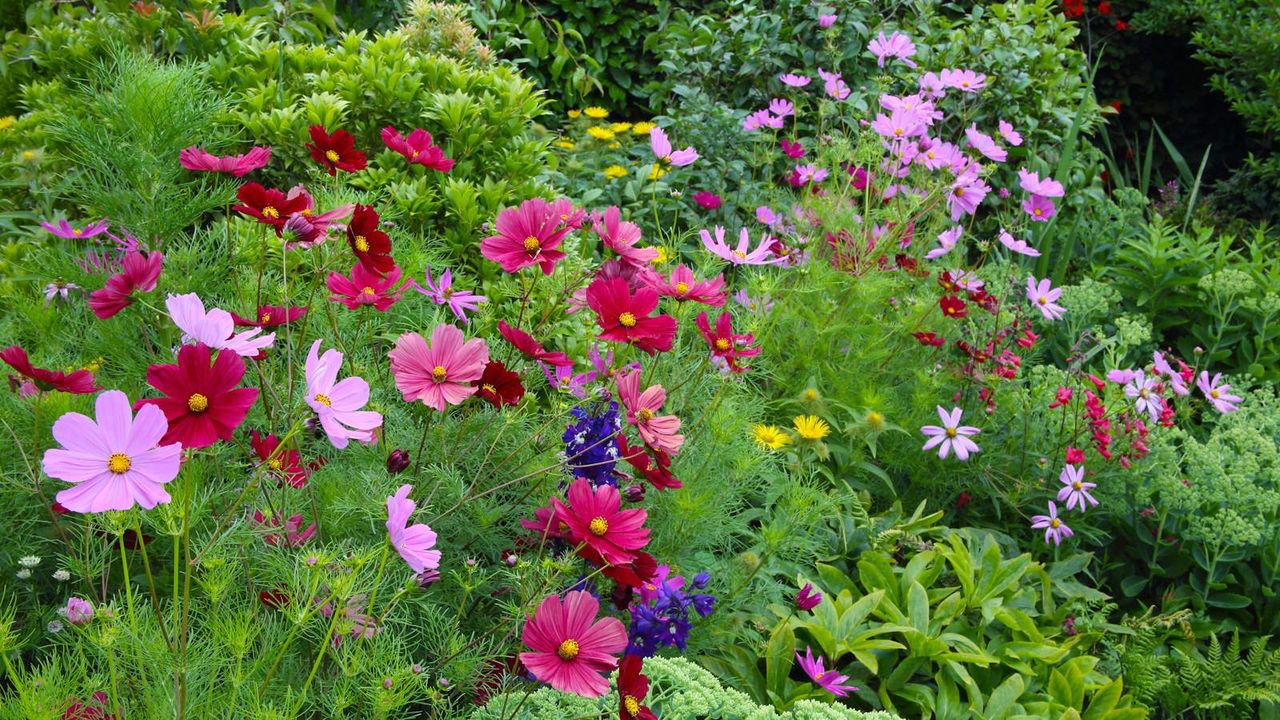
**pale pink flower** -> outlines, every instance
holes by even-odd
[[[1050,500],[1048,504],[1049,510],[1049,515],[1036,515],[1032,517],[1032,529],[1044,529],[1046,545],[1051,541],[1056,545],[1060,545],[1063,539],[1073,536],[1073,531],[1058,517],[1056,504]]]
[[[940,233],[937,237],[939,246],[931,250],[925,255],[926,259],[935,259],[943,256],[952,251],[956,246],[963,231],[963,226],[956,225],[951,228]]]
[[[966,214],[973,214],[981,202],[992,189],[975,173],[966,172],[957,176],[948,194],[947,203],[952,221],[957,221]]]
[[[773,98],[769,104],[769,112],[781,119],[793,114],[794,110],[793,104],[786,99],[778,98]]]
[[[939,446],[938,456],[944,460],[953,448],[958,459],[962,461],[967,460],[971,453],[976,453],[981,450],[970,437],[979,434],[980,430],[975,427],[959,425],[963,410],[955,406],[950,413],[938,405],[937,410],[943,426],[926,425],[921,428],[922,433],[929,438],[921,450],[927,451]]]
[[[639,389],[640,373],[633,371],[619,375],[616,380],[618,395],[627,413],[627,421],[636,427],[643,441],[649,446],[672,455],[677,454],[684,440],[684,436],[678,433],[682,421],[674,415],[660,416],[656,414],[666,400],[666,390],[660,385],[651,386],[642,392]]]
[[[1177,396],[1185,396],[1189,394],[1190,390],[1180,373],[1172,367],[1166,359],[1163,353],[1156,351],[1153,355],[1153,366],[1156,373],[1166,378]]]
[[[834,14],[827,14],[818,16],[819,26],[823,29],[829,28],[834,25],[838,18],[838,16]]]
[[[1062,197],[1065,191],[1061,183],[1048,177],[1041,179],[1037,173],[1028,171],[1024,168],[1019,168],[1020,187],[1030,194],[1042,196],[1047,198]]]
[[[489,358],[488,350],[483,339],[478,338],[466,341],[461,330],[450,324],[441,324],[433,328],[430,347],[419,333],[405,333],[398,338],[394,349],[390,351],[391,368],[397,388],[401,391],[406,402],[419,401],[442,412],[447,405],[459,405],[479,389],[471,383],[481,377]]]
[[[87,600],[73,596],[68,599],[65,609],[65,615],[67,619],[72,625],[79,626],[85,625],[93,619],[95,611],[91,603]]]
[[[1238,403],[1243,399],[1239,396],[1229,393],[1231,385],[1224,383],[1220,383],[1222,377],[1221,373],[1216,373],[1211,380],[1208,371],[1201,371],[1197,381],[1197,386],[1217,411],[1224,414],[1236,411]]]
[[[925,135],[926,127],[919,114],[911,110],[902,109],[893,111],[889,116],[879,112],[875,119],[870,125],[871,129],[884,138],[891,140],[903,140],[913,137]]]
[[[971,70],[951,69],[943,69],[940,74],[940,81],[944,86],[954,88],[969,93],[975,93],[986,86],[987,77]]]
[[[977,130],[975,123],[965,130],[969,145],[994,162],[1003,162],[1007,157],[1007,152],[996,143],[993,138]]]
[[[730,248],[725,242],[725,228],[716,225],[714,242],[711,235],[706,229],[700,230],[700,237],[704,246],[715,255],[730,262],[735,265],[752,265],[779,264],[785,261],[785,258],[775,257],[771,249],[771,238],[766,234],[762,236],[760,244],[753,250],[748,251],[750,240],[748,231],[745,227],[740,230],[739,241],[736,247]]]
[[[998,238],[1000,243],[1013,252],[1030,257],[1037,257],[1041,255],[1039,251],[1032,247],[1025,241],[1020,239],[1016,239],[1003,228],[1001,228]]]
[[[678,151],[673,151],[670,141],[665,131],[659,127],[655,127],[650,131],[651,148],[656,158],[661,162],[674,167],[688,166],[698,159],[698,153],[694,148],[688,147]]]
[[[1026,294],[1028,299],[1042,314],[1046,320],[1052,321],[1061,320],[1066,310],[1056,302],[1062,294],[1062,288],[1051,288],[1051,281],[1047,278],[1042,279],[1037,282],[1033,275],[1029,275],[1026,284],[1027,289]]]
[[[1065,507],[1069,510],[1074,509],[1078,504],[1080,512],[1084,513],[1089,505],[1096,506],[1100,503],[1089,491],[1096,486],[1096,483],[1084,482],[1084,467],[1070,464],[1065,466],[1059,478],[1063,486],[1058,493],[1057,498],[1058,502],[1065,502]]]
[[[896,31],[886,38],[882,30],[876,38],[872,39],[868,46],[868,50],[877,58],[878,67],[884,67],[887,59],[894,58],[901,59],[905,65],[913,69],[918,66],[909,58],[916,54],[916,48],[908,36]]]
[[[244,357],[256,357],[261,351],[274,343],[275,332],[259,336],[263,328],[255,328],[236,334],[234,320],[229,312],[216,308],[205,311],[203,302],[194,292],[183,295],[170,295],[166,300],[166,306],[173,321],[184,334],[184,341],[202,343],[214,349],[224,349]]]
[[[945,97],[946,86],[941,80],[936,73],[930,72],[925,72],[919,79],[918,84],[921,94],[936,100]]]
[[[789,73],[779,74],[779,80],[786,86],[798,88],[806,86],[811,82],[812,78],[807,76]]]
[[[311,346],[305,366],[307,392],[305,398],[306,402],[316,414],[333,447],[344,449],[352,438],[360,443],[373,441],[373,431],[382,425],[382,415],[374,411],[362,410],[369,398],[369,385],[364,379],[352,376],[337,382],[337,376],[343,360],[343,355],[335,349],[329,349],[322,355],[317,355],[322,341],[318,338]]]
[[[413,486],[406,484],[400,487],[394,496],[388,496],[386,504],[388,516],[386,526],[391,544],[416,574],[435,569],[439,566],[442,553],[434,548],[437,536],[427,524],[415,524],[410,526],[408,522],[416,507],[416,503],[407,497]]]
[[[998,130],[1000,135],[1011,145],[1016,146],[1020,146],[1023,141],[1022,136],[1014,129],[1013,125],[1002,119],[998,121]]]

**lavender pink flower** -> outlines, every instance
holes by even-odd
[[[892,58],[900,59],[904,64],[913,69],[917,67],[914,61],[908,59],[916,54],[916,48],[908,36],[896,31],[887,38],[882,30],[868,45],[868,49],[877,59],[878,66],[883,68],[888,60]]]
[[[1056,503],[1049,501],[1048,505],[1049,515],[1036,515],[1032,517],[1032,529],[1045,529],[1045,543],[1047,544],[1052,541],[1055,545],[1060,545],[1063,540],[1072,536],[1073,532],[1058,516]]]
[[[1214,374],[1211,381],[1208,371],[1201,371],[1197,381],[1197,386],[1218,412],[1224,414],[1236,411],[1238,405],[1242,400],[1241,396],[1230,394],[1231,384],[1221,383],[1222,377],[1221,373]]]
[[[317,339],[311,346],[305,366],[307,392],[305,399],[308,405],[317,415],[322,428],[335,448],[344,449],[352,439],[365,443],[373,441],[373,431],[382,426],[382,417],[380,413],[362,409],[369,400],[369,385],[364,379],[352,376],[338,382],[337,377],[344,355],[335,349],[329,349],[322,355],[317,355],[323,340]]]
[[[395,494],[387,498],[386,506],[388,515],[386,525],[390,543],[417,575],[438,568],[443,553],[434,549],[437,537],[436,533],[426,524],[409,525],[409,520],[416,507],[416,503],[407,497],[413,486],[407,483],[401,486]]]
[[[963,410],[956,406],[949,413],[939,405],[936,409],[943,426],[926,425],[921,428],[922,433],[929,438],[921,450],[927,451],[939,447],[938,456],[944,460],[953,449],[960,461],[966,461],[970,454],[979,452],[980,448],[969,438],[978,434],[980,430],[975,427],[959,425]]]

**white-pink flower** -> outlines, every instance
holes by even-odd
[[[318,338],[310,349],[305,367],[307,393],[305,399],[307,403],[317,414],[321,425],[334,447],[343,450],[351,439],[361,442],[372,442],[374,430],[382,425],[381,413],[361,409],[369,401],[369,384],[360,377],[348,377],[339,382],[337,376],[344,356],[334,348],[318,356],[318,351],[322,341]]]
[[[1096,487],[1096,483],[1084,482],[1084,467],[1077,465],[1066,465],[1058,478],[1063,485],[1057,496],[1058,502],[1064,502],[1068,510],[1074,509],[1078,504],[1080,512],[1084,513],[1089,505],[1096,506],[1100,503],[1088,490]]]
[[[784,262],[785,258],[776,257],[770,248],[772,240],[767,234],[763,235],[760,244],[754,249],[749,250],[750,237],[747,228],[740,229],[739,241],[736,247],[730,248],[725,241],[725,228],[718,226],[714,227],[715,236],[713,241],[711,233],[704,229],[700,230],[700,237],[704,246],[715,255],[736,265],[754,265],[777,264]]]
[[[1164,406],[1163,398],[1158,394],[1159,377],[1148,377],[1142,370],[1132,371],[1131,379],[1124,387],[1124,392],[1126,396],[1134,401],[1135,408],[1138,412],[1147,414],[1153,422],[1158,421],[1159,417]]]
[[[654,127],[650,132],[651,148],[658,160],[674,167],[680,167],[692,164],[699,156],[696,150],[690,146],[678,151],[673,151],[671,143],[665,131],[659,127]]]
[[[265,348],[270,347],[274,343],[275,332],[259,336],[263,328],[255,328],[236,334],[233,318],[229,312],[216,308],[206,311],[202,301],[194,292],[182,295],[170,295],[166,301],[166,306],[173,321],[184,334],[184,340],[202,343],[213,349],[225,349],[244,357],[255,357]]]
[[[916,64],[908,58],[916,54],[916,48],[908,36],[896,31],[887,38],[882,30],[876,38],[872,39],[868,46],[868,50],[877,58],[878,67],[884,67],[887,59],[897,58],[910,68],[917,68]]]
[[[939,246],[927,252],[925,256],[926,259],[935,259],[943,256],[952,251],[957,245],[959,239],[963,231],[963,226],[956,225],[944,231],[937,236]]]
[[[1010,144],[1014,146],[1020,146],[1023,141],[1022,137],[1009,122],[1002,119],[998,121],[998,130],[1000,135]]]
[[[442,553],[434,548],[437,538],[436,533],[426,524],[407,525],[409,520],[416,507],[416,503],[407,497],[413,486],[406,484],[400,487],[395,495],[388,497],[386,505],[388,516],[386,526],[391,544],[416,574],[437,568],[440,562]]]
[[[1046,320],[1053,321],[1061,319],[1066,309],[1056,303],[1062,292],[1062,288],[1052,288],[1050,279],[1046,278],[1037,282],[1033,275],[1029,275],[1027,281],[1027,298],[1042,314]]]
[[[1041,179],[1037,173],[1028,171],[1024,168],[1019,168],[1020,187],[1028,193],[1046,198],[1062,197],[1066,193],[1062,184],[1048,177]]]
[[[969,438],[981,432],[978,428],[960,425],[962,410],[957,406],[949,412],[938,406],[937,411],[943,426],[926,425],[921,428],[922,433],[929,438],[922,448],[925,452],[938,446],[938,456],[944,460],[953,449],[958,459],[962,461],[967,460],[970,454],[979,452],[980,448]]]
[[[1229,393],[1231,385],[1224,383],[1219,384],[1222,378],[1221,373],[1216,373],[1211,380],[1208,371],[1202,371],[1199,376],[1197,386],[1217,411],[1224,414],[1236,411],[1238,403],[1243,399],[1239,396]]]
[[[661,416],[656,414],[665,402],[666,392],[662,385],[650,386],[641,393],[639,386],[641,372],[633,370],[617,377],[616,383],[619,398],[625,408],[628,422],[636,427],[642,439],[647,445],[672,455],[677,454],[684,441],[684,436],[678,433],[682,421],[674,415]]]
[[[1191,392],[1181,374],[1172,367],[1161,352],[1157,351],[1153,355],[1153,366],[1157,374],[1166,378],[1177,396],[1186,396]]]

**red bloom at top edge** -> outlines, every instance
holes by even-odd
[[[95,385],[93,375],[87,370],[78,370],[70,373],[34,367],[30,362],[26,351],[18,345],[13,345],[0,351],[0,358],[20,374],[29,379],[42,391],[56,390],[72,394],[87,394],[99,391],[101,388]]]
[[[596,279],[587,289],[586,296],[587,304],[596,314],[598,323],[602,330],[598,337],[602,339],[633,344],[639,349],[651,355],[659,351],[671,350],[677,327],[676,319],[668,315],[648,316],[657,308],[659,297],[657,291],[649,287],[639,288],[632,294],[624,278],[615,277],[607,279]]]
[[[391,256],[391,241],[386,233],[378,229],[380,219],[379,215],[371,206],[357,204],[346,230],[348,243],[359,262],[370,272],[383,277],[395,267],[395,263]]]
[[[565,353],[547,351],[544,346],[528,333],[509,325],[501,319],[497,325],[501,336],[528,357],[556,366],[570,366],[574,363]]]
[[[313,159],[324,167],[331,176],[335,176],[338,169],[348,172],[356,172],[365,168],[367,164],[367,159],[364,153],[354,149],[354,137],[345,130],[337,130],[330,135],[321,125],[310,125],[309,132],[312,142],[306,145]]]

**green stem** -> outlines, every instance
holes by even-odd
[[[151,570],[145,542],[139,518],[135,515],[135,529],[141,548],[151,603],[168,649],[172,652],[173,644],[169,637],[166,626],[155,589],[154,579]]]

